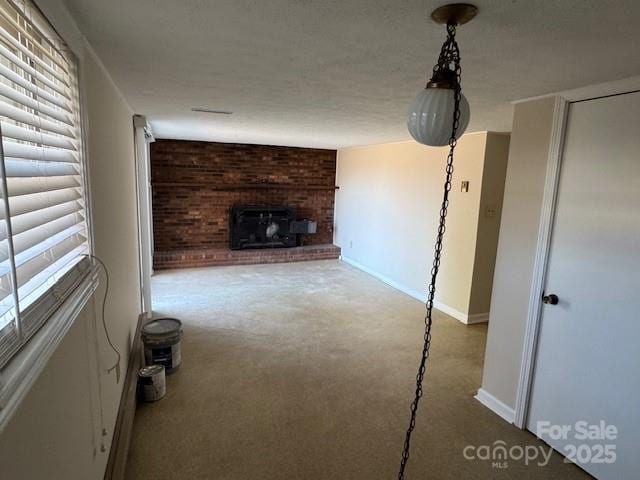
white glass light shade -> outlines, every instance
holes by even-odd
[[[453,122],[453,116],[455,103],[454,98],[454,90],[445,88],[424,88],[416,97],[409,109],[407,125],[411,135],[417,142],[431,146],[444,146],[449,143]],[[460,105],[460,120],[456,135],[457,139],[466,131],[470,117],[470,111],[468,102],[462,94]]]

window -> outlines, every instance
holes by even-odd
[[[75,59],[55,32],[30,0],[0,0],[0,132],[2,143],[0,154],[0,369],[4,366],[13,356],[62,304],[89,273],[89,248],[83,166],[77,70]]]

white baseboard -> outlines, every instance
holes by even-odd
[[[390,286],[402,292],[423,303],[426,301],[426,294],[409,288],[395,281],[390,278],[371,269],[350,258],[341,255],[340,260],[380,280]]]
[[[509,423],[514,423],[515,417],[515,410],[504,403],[489,393],[481,387],[474,398]]]
[[[434,300],[434,307],[444,313],[458,320],[463,323],[468,324],[468,315],[450,306],[436,300]]]
[[[141,337],[142,326],[152,317],[152,312],[144,312],[139,314],[133,341],[131,345],[128,362],[117,415],[113,431],[112,440],[103,480],[121,480],[125,478],[125,471],[131,442],[133,426],[137,403],[138,370],[144,365]]]
[[[466,323],[469,324],[489,323],[489,312],[485,312],[487,313],[472,314],[468,315]]]
[[[340,260],[380,280],[390,286],[398,290],[423,303],[426,301],[426,293],[420,292],[412,289],[395,281],[387,276],[380,273],[348,257],[341,255]],[[489,318],[489,313],[476,314],[470,315],[466,314],[436,300],[433,306],[438,310],[466,324],[471,324],[487,322]]]
[[[489,313],[471,314],[466,314],[436,300],[434,303],[434,307],[444,313],[460,321],[465,324],[473,324],[484,323],[489,321]]]

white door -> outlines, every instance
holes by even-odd
[[[527,425],[530,430],[598,479],[640,479],[640,92],[574,103],[570,106],[544,293],[558,296],[558,303],[554,305],[551,296],[543,306]]]

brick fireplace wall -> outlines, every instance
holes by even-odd
[[[206,258],[205,251],[220,258],[220,251],[229,250],[229,209],[233,204],[256,205],[288,205],[296,207],[298,217],[317,221],[317,234],[301,237],[303,246],[315,246],[332,244],[335,188],[336,150],[175,140],[158,140],[151,144],[152,189],[153,193],[154,268],[181,267],[180,258],[184,258],[184,266],[196,266],[193,257]]]

